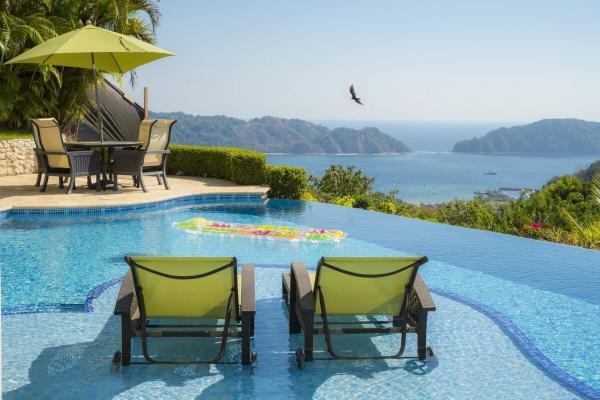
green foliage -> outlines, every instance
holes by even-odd
[[[29,118],[54,116],[62,123],[82,116],[86,111],[87,97],[86,90],[92,81],[92,71],[83,69],[29,64],[6,65],[5,62],[40,43],[53,37],[84,26],[88,20],[102,28],[133,36],[148,42],[154,42],[154,28],[158,23],[160,14],[156,2],[152,0],[69,0],[61,1],[20,0],[16,1],[0,1],[0,94],[0,124],[15,127],[25,127]],[[131,74],[132,82],[135,74]]]
[[[355,196],[353,200],[353,207],[356,208],[368,209],[370,208],[372,203],[371,200],[370,196],[367,194],[360,194],[356,196]],[[348,197],[350,196],[346,196],[344,197]]]
[[[310,201],[314,202],[318,201],[314,195],[308,190],[307,190],[301,195],[300,199],[306,201]]]
[[[365,195],[371,192],[374,179],[368,177],[360,170],[352,166],[345,168],[342,164],[331,165],[325,172],[321,179],[311,175],[308,180],[313,191],[318,194],[318,198],[327,201],[345,196],[356,197],[361,195]]]
[[[334,198],[331,202],[334,204],[347,207],[354,207],[355,201],[355,199],[350,196],[344,196],[342,197]]]
[[[232,148],[171,145],[169,158],[167,164],[168,174],[208,177],[231,180],[237,184],[260,185],[264,183],[265,177],[266,156],[262,153],[250,150]]]
[[[598,172],[592,177],[593,192],[596,198],[596,202],[600,202],[600,172]]]
[[[473,200],[454,200],[444,204],[438,210],[437,220],[440,222],[467,227],[474,227],[480,229],[493,230],[497,230],[500,225],[499,219],[495,211],[492,206],[477,198]]]
[[[9,129],[4,129],[0,127],[0,140],[26,139],[32,139],[32,133],[29,131]]]
[[[270,195],[272,197],[278,198],[299,199],[303,196],[306,190],[307,184],[306,172],[303,168],[282,166],[267,166],[265,171],[266,183],[271,188]]]

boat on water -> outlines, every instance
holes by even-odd
[[[489,170],[491,171],[487,171],[483,174],[486,175],[498,175],[498,172],[493,170]]]

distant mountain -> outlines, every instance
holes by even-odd
[[[323,126],[299,119],[285,119],[267,116],[253,119],[248,121],[224,116],[196,116],[179,112],[174,113],[152,112],[151,117],[156,118],[177,119],[178,123],[174,124],[172,142],[181,144],[240,147],[275,153],[384,153],[398,153],[411,151],[406,145],[375,128],[363,128],[358,130],[347,128],[338,128],[331,130]]]
[[[485,136],[459,142],[454,145],[453,151],[467,153],[516,153],[558,155],[600,154],[600,123],[574,119],[545,119],[530,124],[498,129],[488,132]]]
[[[588,167],[577,172],[575,175],[583,180],[588,182],[592,181],[593,176],[597,174],[600,174],[600,160],[594,162],[588,166]]]

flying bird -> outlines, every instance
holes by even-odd
[[[352,101],[353,100],[357,103],[361,105],[363,105],[360,98],[357,97],[355,92],[354,85],[352,84],[349,89],[350,91]]]

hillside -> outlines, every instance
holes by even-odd
[[[299,119],[285,119],[267,116],[253,119],[248,121],[224,116],[196,116],[179,112],[175,113],[162,113],[152,112],[150,117],[174,119],[178,121],[173,128],[172,142],[181,144],[243,147],[273,153],[382,153],[392,153],[409,152],[410,150],[405,144],[383,133],[376,128],[363,128],[358,130],[347,128],[338,128],[331,130],[323,126]]]
[[[586,168],[577,172],[575,175],[579,178],[585,181],[591,182],[593,178],[596,174],[600,174],[600,160],[596,161],[590,165]]]
[[[530,124],[498,129],[488,132],[485,136],[459,142],[454,145],[453,151],[467,153],[514,153],[556,155],[569,155],[600,154],[600,123],[574,119],[545,119]]]

